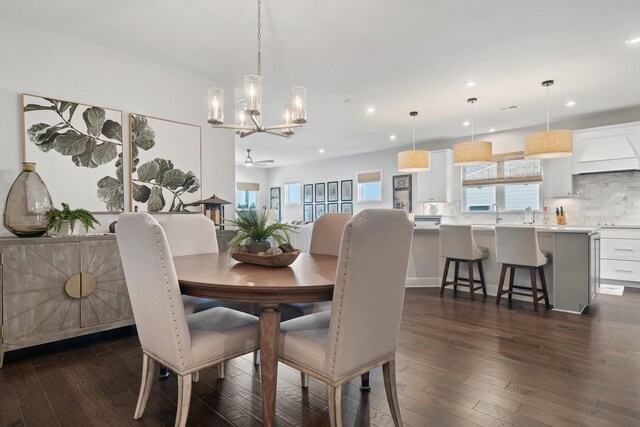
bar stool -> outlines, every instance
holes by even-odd
[[[535,227],[518,227],[502,226],[495,228],[496,240],[496,261],[502,264],[499,286],[496,301],[499,306],[502,294],[508,294],[508,300],[512,301],[512,295],[530,296],[533,300],[534,311],[538,313],[538,302],[544,298],[546,307],[550,307],[544,272],[544,266],[551,260],[551,255],[540,250]],[[514,285],[515,272],[517,268],[530,270],[531,287]],[[503,290],[506,273],[508,268],[510,269],[509,290]],[[536,269],[540,275],[541,290],[537,289],[536,278]],[[514,289],[529,290],[529,293],[514,291]]]
[[[489,254],[489,249],[482,247],[478,247],[475,243],[471,225],[440,225],[439,229],[440,233],[440,253],[441,257],[446,257],[445,266],[441,283],[440,294],[442,297],[446,286],[453,285],[454,289],[454,295],[457,295],[457,287],[462,286],[469,287],[470,293],[470,299],[474,301],[474,291],[482,289],[483,295],[487,295],[482,259],[487,258]],[[463,278],[459,277],[459,266],[460,262],[467,263],[468,269],[468,278]],[[454,277],[454,281],[447,281],[451,261],[455,262]],[[474,279],[473,268],[474,263],[477,263],[480,280]],[[475,283],[480,283],[480,286],[476,287]]]

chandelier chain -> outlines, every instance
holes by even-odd
[[[472,135],[471,141],[474,142],[474,102],[471,102],[471,113],[472,117],[471,124],[471,137]]]
[[[258,0],[257,25],[257,47],[259,54],[261,50],[261,0]]]
[[[546,125],[548,131],[549,129],[549,85],[547,85],[546,88]]]

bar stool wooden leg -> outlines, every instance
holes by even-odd
[[[442,298],[446,285],[446,283],[448,275],[450,263],[451,262],[450,258],[446,258],[444,270],[442,280],[441,282],[440,295]]]
[[[543,266],[538,267],[538,268],[541,284],[544,296],[545,303],[547,308],[549,308],[550,307],[550,303],[547,289],[545,276],[544,271],[544,266]]]
[[[475,264],[471,261],[467,263],[468,267],[468,276],[469,282],[470,296],[470,300],[474,302],[474,288],[475,288],[474,284],[473,269],[473,264]]]
[[[482,286],[483,295],[486,297],[487,295],[486,283],[483,269],[482,260],[480,259],[481,260],[477,260],[479,273]]]
[[[501,296],[503,292],[504,283],[506,271],[506,267],[507,268],[505,264],[503,264],[501,270],[500,278],[499,282],[499,286],[496,299],[496,305],[499,305],[500,303]]]
[[[509,285],[509,289],[508,300],[511,301],[512,299],[512,295],[514,283],[516,268],[512,266],[511,265],[510,270]]]
[[[536,276],[535,271],[536,273],[536,268],[534,267],[530,267],[531,284],[533,299],[534,311],[538,313],[538,297],[537,293]]]
[[[457,296],[457,285],[459,277],[459,261],[454,261],[455,265],[454,274],[454,296]]]

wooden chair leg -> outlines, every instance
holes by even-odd
[[[261,351],[258,349],[253,352],[253,360],[254,366],[259,366],[260,362],[260,355],[259,351]]]
[[[496,301],[496,305],[499,305],[500,303],[501,296],[503,292],[504,282],[506,272],[506,268],[507,268],[505,264],[503,264],[501,270],[499,285],[497,293]]]
[[[226,366],[226,362],[222,362],[217,365],[217,371],[218,379],[224,379],[225,377]]]
[[[454,296],[457,296],[457,285],[459,277],[459,261],[454,261],[455,265],[454,272]]]
[[[550,302],[546,284],[546,281],[544,271],[544,266],[543,266],[538,267],[538,268],[541,284],[544,296],[545,303],[547,308],[551,307],[550,306]]]
[[[361,382],[360,391],[363,392],[370,392],[371,390],[369,379],[369,372],[368,372],[361,375]]]
[[[309,379],[308,375],[302,372],[300,372],[301,384],[301,388],[308,388],[309,384]]]
[[[531,284],[533,299],[534,311],[537,312],[539,311],[538,304],[537,286],[536,283],[536,268],[534,267],[530,267]]]
[[[178,376],[178,397],[176,419],[175,423],[175,427],[184,427],[186,426],[189,410],[191,396],[192,384],[192,375],[187,375],[185,376]]]
[[[470,290],[470,300],[474,302],[474,294],[475,296],[474,288],[475,288],[474,284],[473,261],[472,263],[471,261],[467,263],[468,269],[469,288]]]
[[[342,385],[334,387],[330,385],[327,386],[328,392],[327,391],[328,400],[329,418],[331,427],[342,427]]]
[[[142,417],[152,388],[152,384],[155,373],[155,360],[143,353],[143,363],[141,385],[138,399],[134,415],[134,419],[138,419]]]
[[[480,260],[477,260],[478,265],[478,269],[481,282],[483,295],[486,297],[487,295],[486,283],[483,268],[482,259],[478,259]]]
[[[508,296],[508,300],[511,301],[512,299],[512,295],[514,283],[515,277],[516,268],[514,267],[510,267],[509,287],[509,290],[510,292]]]
[[[390,409],[394,423],[396,427],[402,426],[402,422],[399,402],[397,392],[395,368],[395,360],[391,360],[391,361],[383,365],[383,374],[386,393]]]
[[[448,276],[449,268],[451,260],[448,258],[446,258],[444,270],[442,278],[440,292],[440,296],[442,297],[446,286],[447,276]]]
[[[198,371],[192,373],[192,382],[194,383],[198,383],[200,378],[200,372]]]

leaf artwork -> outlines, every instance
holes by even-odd
[[[24,106],[24,113],[39,111],[51,111],[51,117],[55,118],[55,123],[35,123],[26,130],[27,138],[41,151],[47,153],[56,153],[69,158],[76,167],[93,169],[111,163],[116,159],[122,156],[122,127],[120,123],[106,119],[106,112],[104,108],[89,106],[82,110],[86,106],[81,106],[82,122],[72,121],[80,104],[48,98],[37,98],[43,103],[30,103]],[[107,210],[124,210],[124,193],[121,172],[118,179],[109,180],[101,179],[98,183],[97,197],[104,203]],[[122,165],[116,164],[116,168]]]
[[[166,206],[166,201],[163,194],[163,190],[166,190],[171,201],[169,212],[188,212],[187,207],[181,197],[184,193],[195,193],[200,187],[199,181],[191,171],[185,173],[181,169],[176,169],[171,161],[166,159],[157,158],[140,165],[137,169],[137,178],[132,178],[132,196],[135,201],[141,203],[147,203],[147,208],[149,212],[158,212],[163,210]]]

